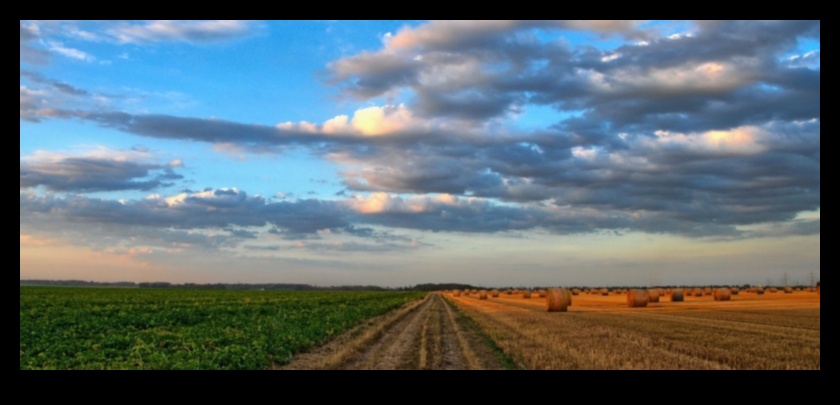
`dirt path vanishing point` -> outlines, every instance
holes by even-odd
[[[289,365],[276,368],[282,370],[306,370],[329,369],[360,370],[461,370],[504,369],[503,364],[497,355],[479,334],[474,326],[460,314],[439,294],[430,294],[427,298],[384,316],[371,320],[339,337],[326,345],[308,353],[298,355]]]

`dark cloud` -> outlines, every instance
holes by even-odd
[[[28,79],[34,82],[48,85],[61,92],[73,96],[86,96],[89,94],[86,90],[79,89],[63,82],[52,80],[46,78],[39,73],[22,69],[20,69],[20,76]]]
[[[356,97],[371,98],[395,91],[410,90],[415,98],[412,108],[426,117],[454,117],[478,121],[508,114],[529,103],[551,105],[561,111],[582,110],[586,112],[585,123],[603,123],[602,132],[674,130],[695,130],[724,129],[775,119],[807,119],[819,116],[819,71],[794,71],[780,57],[795,49],[798,38],[819,36],[820,21],[740,21],[702,22],[696,35],[667,38],[646,37],[645,46],[627,45],[610,52],[584,47],[576,49],[554,43],[543,44],[527,34],[534,29],[568,28],[568,23],[537,22],[471,22],[431,23],[395,36],[381,52],[360,54],[337,61],[330,66],[334,82],[342,84]],[[585,129],[571,122],[562,126],[569,131]],[[618,25],[605,23],[588,23],[592,27]],[[593,139],[604,138],[602,133],[590,134]],[[772,94],[767,92],[767,86],[773,86]]]
[[[344,197],[356,192],[473,197],[447,201],[383,198],[380,210],[353,210],[353,200],[333,201],[310,200],[271,202],[232,189],[189,193],[171,204],[159,199],[114,205],[102,200],[54,200],[61,208],[50,213],[76,212],[74,219],[108,223],[136,218],[144,224],[181,229],[227,229],[230,237],[249,238],[238,230],[267,226],[279,239],[311,241],[321,247],[318,231],[325,230],[388,243],[372,226],[436,232],[490,233],[541,229],[558,234],[633,231],[676,234],[694,237],[746,237],[760,235],[742,230],[748,225],[793,223],[798,213],[820,209],[820,84],[819,51],[790,58],[801,38],[819,38],[820,21],[746,21],[698,22],[693,33],[665,38],[640,30],[634,22],[437,22],[405,30],[386,40],[385,50],[344,58],[330,65],[331,81],[362,100],[402,92],[412,95],[411,110],[424,124],[383,136],[363,137],[353,133],[324,133],[220,120],[170,116],[44,109],[32,91],[21,87],[21,118],[73,117],[139,136],[212,143],[279,152],[288,147],[303,147],[343,165]],[[646,41],[605,50],[540,40],[533,30],[584,29]],[[536,131],[523,131],[495,125],[499,118],[525,113],[535,104],[557,109],[556,125]],[[819,232],[818,221],[783,228],[790,234]],[[125,168],[121,181],[137,182],[143,168]]]
[[[339,229],[348,225],[341,204],[324,201],[311,200],[271,203],[259,196],[249,196],[244,192],[236,190],[212,190],[190,194],[183,194],[167,199],[152,197],[147,199],[122,202],[78,196],[70,196],[65,198],[21,193],[21,215],[37,213],[54,215],[71,222],[86,223],[103,223],[116,225],[188,230],[201,229],[240,229],[271,225],[290,232],[305,234],[327,229]]]
[[[96,157],[75,157],[70,156],[53,159],[36,159],[20,160],[20,188],[24,189],[42,186],[51,191],[64,192],[96,192],[133,190],[148,191],[172,185],[171,181],[183,179],[181,175],[176,174],[171,166],[138,162],[127,160]]]

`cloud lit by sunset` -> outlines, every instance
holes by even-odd
[[[86,279],[106,281],[242,282],[399,285],[430,282],[460,282],[486,285],[636,283],[758,283],[788,275],[802,281],[820,270],[820,21],[52,21],[20,21],[20,279]]]

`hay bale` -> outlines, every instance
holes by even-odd
[[[490,295],[491,295],[492,298],[499,298],[500,294],[501,293],[497,290],[493,290]]]
[[[758,295],[763,295],[765,294],[765,290],[763,288],[759,288],[755,290],[755,293]]]
[[[715,290],[714,295],[714,300],[717,301],[730,301],[731,299],[731,293],[729,289],[723,288]]]
[[[530,299],[532,295],[533,294],[529,291],[524,291],[522,294],[523,298],[526,299]]]
[[[673,290],[671,293],[671,302],[684,302],[684,292],[681,290]]]
[[[581,292],[579,289],[574,289],[572,290],[571,291],[572,295],[575,296],[579,296]]]
[[[551,288],[546,293],[546,307],[548,312],[567,312],[568,308],[571,304],[572,295],[569,290],[558,288]]]
[[[793,290],[791,287],[785,287],[784,289],[784,293],[787,294],[793,294],[794,291]]]
[[[740,294],[740,289],[736,288],[732,288],[731,290],[730,288],[731,294],[731,295],[736,296]]]
[[[698,288],[694,290],[692,295],[695,297],[703,297],[704,295],[704,291]]]
[[[544,290],[540,290],[539,293],[539,298],[546,298],[547,296],[547,292]]]
[[[651,303],[659,303],[660,299],[660,294],[658,289],[647,290],[648,298],[648,302]]]
[[[488,295],[487,291],[480,291],[478,294],[479,301],[480,300],[486,300],[488,299]]]
[[[609,296],[609,290],[607,289],[602,289],[601,291],[600,289],[600,294],[603,296]]]
[[[630,290],[627,294],[627,299],[628,307],[633,308],[643,308],[647,307],[648,303],[648,295],[647,291],[641,290]]]
[[[456,291],[452,294],[453,296],[453,297],[457,298],[461,297],[461,293],[457,291]]]
[[[513,295],[513,291],[511,290],[507,290],[505,293],[506,295],[511,296]]]
[[[703,292],[705,296],[708,296],[713,294],[713,293],[712,289],[708,288],[706,288]]]
[[[778,289],[774,288],[770,288],[769,291],[770,293],[774,294],[778,292]]]

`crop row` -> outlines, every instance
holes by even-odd
[[[155,290],[20,287],[20,369],[260,369],[290,361],[294,354],[320,344],[364,320],[387,312],[423,295],[418,293],[396,292],[281,292]]]

